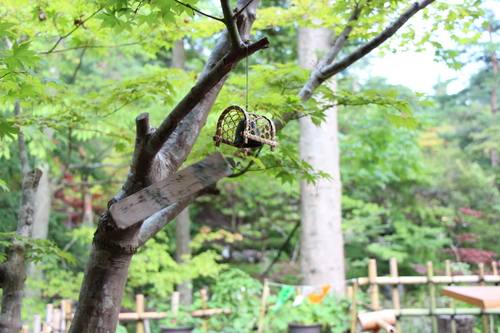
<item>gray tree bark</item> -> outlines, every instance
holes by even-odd
[[[316,169],[328,173],[334,180],[321,178],[314,184],[301,181],[301,250],[300,263],[302,279],[302,283],[309,285],[331,284],[337,292],[344,293],[345,286],[344,282],[345,278],[344,253],[341,223],[341,187],[339,156],[337,116],[337,107],[332,107],[326,111],[326,121],[319,126],[315,125],[309,118],[305,117],[300,118],[300,139],[299,144],[300,158],[306,161]],[[331,31],[323,28],[314,28],[299,27],[298,34],[299,62],[302,67],[313,71],[318,65],[320,60],[330,49]],[[336,89],[335,80],[331,80],[327,83],[332,89]]]
[[[52,201],[53,193],[49,178],[50,169],[48,164],[45,162],[41,168],[42,173],[36,193],[35,204],[34,221],[32,233],[32,238],[43,239],[47,239]],[[29,262],[27,266],[27,275],[30,279],[35,281],[43,279],[43,273],[33,262]],[[40,297],[41,293],[39,289],[30,288],[28,284],[25,290],[25,298],[36,298]]]
[[[180,39],[174,42],[172,61],[172,68],[176,68],[184,70],[186,69],[185,62],[186,58],[184,44],[184,40]]]
[[[190,217],[189,206],[187,206],[176,218],[176,261],[180,263],[184,262],[183,257],[185,255],[191,255],[190,241],[191,243],[190,231],[190,227],[191,221]],[[185,281],[181,284],[177,285],[177,290],[180,296],[180,304],[186,306],[190,306],[192,303],[192,280],[190,279]]]
[[[23,289],[26,278],[25,261],[25,257],[27,244],[13,237],[10,240],[12,244],[6,248],[6,261],[0,264],[0,284],[3,290],[2,295],[0,317],[0,333],[18,333],[21,329],[21,323],[20,319],[23,296]],[[23,174],[22,195],[19,207],[16,235],[24,238],[32,236],[32,231],[34,219],[35,203],[36,190],[41,176],[41,169],[36,169],[30,171],[28,156],[23,134],[19,134],[18,139],[19,154]],[[18,117],[21,113],[21,107],[19,101],[15,101],[15,113]]]

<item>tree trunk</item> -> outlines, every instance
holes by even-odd
[[[118,195],[110,201],[109,206],[118,201],[166,177],[177,170],[188,156],[229,73],[241,59],[267,46],[267,38],[245,46],[241,40],[248,40],[251,27],[255,19],[255,13],[259,0],[249,3],[245,0],[238,1],[237,8],[245,8],[236,19],[237,27],[233,20],[233,15],[229,1],[223,0],[222,4],[227,32],[222,34],[196,84],[170,113],[164,121],[156,128],[150,127],[148,114],[141,114],[136,119],[136,135],[135,148],[128,177]],[[70,333],[114,333],[118,322],[118,316],[125,284],[132,256],[138,248],[153,236],[199,195],[210,192],[208,188],[162,210],[142,222],[137,223],[125,229],[119,229],[107,210],[101,217],[94,237],[92,249],[87,264],[78,303]]]
[[[44,163],[42,167],[42,175],[40,179],[36,193],[34,223],[32,233],[32,237],[38,239],[47,239],[52,201],[52,197],[53,195],[49,178],[50,169],[48,164]],[[38,281],[43,279],[43,273],[33,262],[29,262],[27,266],[27,275],[31,281]],[[38,298],[41,296],[41,292],[39,288],[33,289],[28,282],[25,291],[25,298]]]
[[[174,41],[174,46],[172,52],[173,52],[172,59],[172,68],[176,68],[184,70],[186,69],[185,64],[185,58],[186,60],[184,45],[184,41],[181,39]]]
[[[21,329],[21,323],[20,318],[23,296],[24,283],[26,278],[25,261],[26,245],[15,239],[11,239],[12,243],[6,250],[7,260],[0,267],[0,283],[3,289],[0,316],[0,333],[19,333]],[[34,171],[25,173],[22,188],[22,196],[19,208],[18,227],[16,232],[17,236],[30,237],[32,229],[34,212],[36,190],[41,174],[40,169],[35,169]]]
[[[191,240],[190,233],[190,221],[189,205],[176,217],[176,261],[180,263],[184,261],[182,257],[184,255],[190,255],[191,253],[190,244]],[[192,280],[188,279],[181,284],[177,285],[177,291],[179,291],[180,297],[180,304],[186,306],[190,306],[192,303]]]
[[[344,293],[345,270],[344,265],[344,254],[341,221],[341,186],[339,158],[337,115],[337,107],[333,107],[326,111],[326,121],[319,126],[313,124],[309,118],[305,117],[300,118],[300,157],[318,170],[328,173],[334,180],[318,179],[315,184],[308,184],[304,181],[301,182],[301,249],[300,264],[303,283],[308,285],[331,284],[334,291]],[[328,50],[331,31],[326,29],[316,29],[300,27],[298,32],[299,60],[301,66],[307,69],[314,69],[318,64],[319,60]],[[330,85],[332,89],[336,89],[335,81],[331,81]]]

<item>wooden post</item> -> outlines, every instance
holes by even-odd
[[[53,332],[55,332],[60,333],[61,329],[61,312],[60,308],[54,308],[53,311],[53,317],[52,328]]]
[[[60,330],[62,332],[66,332],[66,300],[62,299],[64,300],[61,300],[60,311],[61,311]]]
[[[265,278],[264,282],[262,298],[261,303],[261,308],[259,320],[258,325],[258,333],[262,333],[263,328],[263,324],[266,311],[266,306],[267,296],[269,292],[268,280],[266,279]]]
[[[448,276],[452,276],[451,265],[450,259],[445,261],[445,265],[446,275]],[[454,316],[451,316],[451,333],[456,333],[456,321]],[[449,298],[449,307],[453,309],[455,308],[454,299],[450,297]],[[451,285],[453,284],[448,284]]]
[[[179,311],[180,296],[180,292],[176,291],[175,290],[172,294],[171,307],[172,314],[176,317]]]
[[[202,310],[206,310],[207,308],[207,291],[206,289],[202,289],[200,290],[200,294],[202,305]],[[202,321],[203,321],[202,325],[205,332],[208,332],[208,326],[206,317],[202,317]]]
[[[41,315],[37,314],[35,315],[34,316],[33,333],[41,333]]]
[[[378,284],[376,284],[377,274],[377,267],[376,260],[374,259],[370,259],[368,263],[368,275],[370,283],[370,291],[371,305],[371,309],[376,312],[379,308],[379,301]]]
[[[479,276],[480,280],[479,285],[481,286],[485,286],[484,277],[484,263],[480,263],[478,264],[479,272]],[[480,317],[482,317],[483,329],[483,333],[488,333],[489,329],[488,328],[488,316],[484,314]]]
[[[44,329],[44,333],[48,333],[52,332],[53,311],[53,304],[47,304],[46,307],[46,315],[45,319],[46,327],[46,332]]]
[[[432,333],[437,333],[437,319],[435,315],[436,303],[436,294],[435,285],[433,282],[434,273],[433,270],[433,264],[430,260],[427,263],[427,269],[428,285],[430,300],[430,309],[431,319],[432,329]]]
[[[136,295],[136,311],[139,315],[143,313],[144,311],[144,295],[140,294],[138,295]],[[136,333],[145,333],[144,330],[144,323],[142,319],[138,319],[140,320],[136,321]]]
[[[22,328],[21,332],[24,333],[28,333],[28,326],[26,325],[22,325]]]
[[[355,333],[356,329],[357,313],[357,295],[358,283],[356,279],[353,285],[352,298],[351,318],[351,326],[350,333]]]
[[[495,261],[493,261],[492,264],[493,275],[496,276],[498,276],[497,262]],[[491,314],[490,316],[490,328],[491,332],[494,332],[494,318]],[[495,283],[495,286],[498,286],[498,283]]]
[[[394,284],[392,290],[392,296],[393,308],[397,310],[401,310],[400,301],[399,289],[400,284]],[[391,258],[390,261],[390,275],[393,277],[399,277],[398,271],[397,260],[396,258]],[[396,328],[398,333],[402,333],[401,324],[398,320],[396,323]]]
[[[65,305],[66,305],[65,308],[64,313],[65,313],[64,317],[66,324],[66,329],[69,330],[71,326],[72,320],[72,301],[71,299],[67,299]]]

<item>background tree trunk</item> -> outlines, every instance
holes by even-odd
[[[190,244],[191,240],[190,233],[190,225],[191,221],[190,216],[189,205],[176,217],[176,261],[180,263],[185,262],[182,258],[183,255],[190,255],[191,253]],[[181,284],[177,285],[177,291],[179,291],[180,297],[180,304],[186,306],[192,305],[192,280],[186,280]]]
[[[6,261],[0,264],[0,285],[3,286],[0,317],[0,333],[19,333],[21,329],[21,323],[20,318],[23,296],[23,292],[26,276],[25,265],[26,243],[22,242],[12,237],[10,240],[12,245],[6,248]],[[23,134],[19,134],[18,139],[19,154],[23,174],[22,195],[19,206],[16,236],[27,237],[31,237],[34,222],[35,200],[38,183],[42,174],[40,168],[30,172],[28,156]],[[21,114],[21,107],[19,101],[15,101],[15,113],[17,117]]]
[[[344,254],[341,221],[341,186],[339,158],[337,115],[337,107],[332,107],[326,111],[326,121],[319,126],[313,124],[309,118],[305,117],[300,118],[300,157],[317,169],[329,174],[334,180],[318,179],[316,184],[308,184],[304,181],[301,182],[301,248],[300,264],[303,284],[313,285],[322,284],[333,284],[333,289],[344,294],[345,269],[344,264]],[[312,70],[316,68],[320,60],[330,49],[331,31],[327,29],[316,29],[300,27],[298,33],[299,62],[302,67]],[[328,83],[332,89],[336,89],[336,83],[332,80]]]
[[[43,239],[47,239],[48,233],[51,208],[53,195],[52,188],[49,177],[50,168],[48,163],[44,163],[42,167],[41,166],[42,175],[40,179],[36,193],[35,206],[34,221],[32,233],[32,238]],[[38,281],[43,279],[43,272],[32,262],[27,263],[27,275],[31,281]],[[25,289],[25,298],[39,298],[41,294],[40,288],[30,288],[30,284],[28,283]]]
[[[174,41],[174,44],[172,56],[172,68],[176,68],[184,70],[186,69],[185,62],[186,58],[184,46],[184,41],[181,39]]]

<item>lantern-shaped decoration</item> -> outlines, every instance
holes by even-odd
[[[214,139],[218,148],[221,142],[241,149],[258,148],[265,144],[270,145],[272,151],[279,145],[275,140],[275,127],[273,122],[267,117],[248,112],[237,106],[231,106],[226,108],[219,118],[216,132]]]

